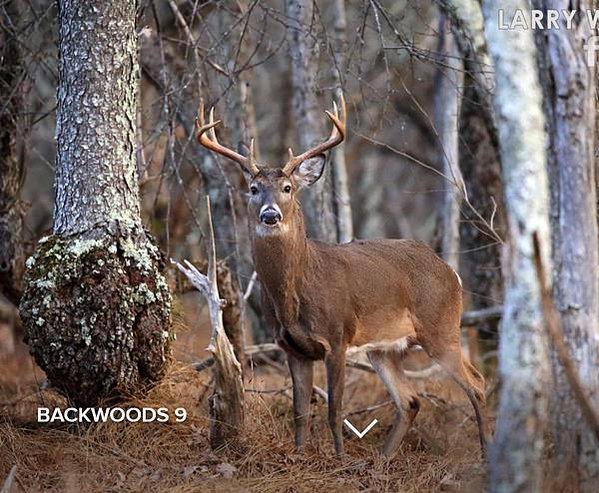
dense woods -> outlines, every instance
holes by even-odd
[[[0,482],[2,492],[71,490],[308,491],[595,491],[599,482],[599,374],[598,89],[593,47],[595,1],[456,0],[334,0],[143,1],[11,0],[0,2]],[[170,420],[41,421],[39,410],[95,409],[166,410]],[[370,241],[377,238],[417,240],[431,248],[445,264],[419,243]]]

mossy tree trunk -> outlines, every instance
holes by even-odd
[[[135,21],[135,1],[91,2],[80,0],[59,0],[59,73],[54,234],[41,240],[35,253],[28,261],[21,312],[30,349],[39,365],[46,371],[51,383],[77,404],[95,405],[102,398],[136,391],[161,376],[169,352],[170,292],[162,273],[164,266],[162,254],[141,225],[135,156],[136,102],[138,72]]]

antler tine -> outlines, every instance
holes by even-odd
[[[289,148],[289,158],[282,171],[289,175],[304,161],[323,153],[339,144],[344,140],[346,131],[346,106],[342,93],[340,97],[341,109],[341,116],[339,113],[339,109],[335,101],[333,101],[333,113],[327,110],[325,113],[332,122],[333,126],[330,136],[326,141],[295,157]]]
[[[218,143],[217,136],[216,138],[215,126],[213,126],[210,130],[210,139],[216,143]],[[214,110],[215,110],[214,106],[212,106],[209,113],[209,123],[212,124],[214,123]]]
[[[248,158],[224,146],[219,143],[216,136],[215,127],[222,122],[219,120],[214,121],[214,107],[211,108],[209,115],[209,120],[208,124],[205,123],[204,110],[204,104],[202,99],[196,120],[197,134],[197,139],[199,143],[208,149],[224,156],[236,162],[253,176],[259,173],[259,169],[255,162],[253,154],[253,142],[251,145],[252,149]]]

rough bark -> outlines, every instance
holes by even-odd
[[[331,170],[333,182],[334,210],[337,232],[337,240],[340,244],[349,242],[354,238],[351,202],[349,187],[349,180],[345,155],[345,141],[332,150]],[[335,38],[332,42],[332,48],[335,52],[335,61],[332,65],[332,77],[335,88],[335,95],[338,100],[343,94],[343,77],[346,69],[347,27],[345,0],[335,0],[333,4]]]
[[[442,61],[444,68],[439,70],[435,82],[435,126],[439,136],[439,152],[440,168],[448,181],[444,181],[444,189],[443,206],[441,211],[443,227],[442,244],[443,259],[457,271],[459,267],[460,233],[460,211],[463,194],[463,180],[459,164],[459,141],[458,137],[459,119],[463,87],[463,65],[458,47],[453,33],[448,32],[449,24],[443,16],[440,22],[440,40],[437,52],[444,57]]]
[[[28,261],[21,312],[30,349],[54,386],[78,404],[93,405],[104,397],[137,391],[162,375],[170,346],[170,292],[162,273],[164,268],[162,254],[141,225],[135,155],[136,99],[138,76],[134,4],[125,0],[100,4],[74,0],[59,1],[59,86],[58,90],[56,184],[54,234],[41,240],[35,253]]]
[[[0,105],[0,294],[5,296],[11,303],[18,304],[21,295],[25,258],[22,235],[24,209],[19,197],[24,175],[23,160],[21,156],[23,132],[22,114],[23,110],[23,77],[24,73],[17,35],[11,28],[19,24],[18,14],[19,2],[13,0],[0,7],[0,21],[2,25],[0,32]]]
[[[326,119],[323,112],[319,107],[317,96],[316,75],[318,71],[317,45],[313,31],[313,2],[309,0],[286,0],[286,5],[288,18],[287,25],[293,93],[293,120],[298,147],[302,152],[326,138],[324,123]],[[303,193],[302,207],[306,218],[308,235],[313,238],[333,242],[337,241],[337,234],[333,209],[333,199],[330,168],[327,166],[323,177]]]
[[[574,17],[572,29],[562,29],[536,33],[540,53],[539,60],[544,92],[549,142],[549,168],[551,192],[552,253],[553,259],[553,298],[561,317],[565,342],[578,370],[583,386],[589,390],[599,388],[599,324],[599,255],[597,239],[597,215],[593,213],[596,201],[594,142],[595,111],[595,79],[593,71],[586,65],[586,53],[580,48],[593,33],[584,14]],[[572,488],[575,482],[580,491],[594,491],[599,480],[599,446],[574,397],[563,367],[558,358],[553,355],[553,368],[555,391],[552,404],[555,447],[555,460],[562,483]],[[535,7],[543,9],[571,9],[571,2],[556,0],[537,0]],[[581,13],[593,7],[592,2],[579,0],[577,7]],[[592,393],[595,406],[599,408],[599,393]]]
[[[502,385],[495,438],[490,454],[490,490],[497,492],[517,492],[540,491],[542,477],[543,435],[547,418],[547,389],[549,369],[547,341],[543,330],[539,288],[536,277],[533,252],[532,233],[536,232],[545,248],[544,257],[548,257],[549,246],[548,193],[544,123],[541,92],[536,69],[536,56],[533,36],[530,30],[498,30],[496,3],[488,0],[483,3],[487,41],[495,67],[496,85],[494,100],[498,124],[509,232],[509,237],[503,265],[506,282],[505,304],[500,337],[500,373]],[[526,0],[510,0],[501,3],[508,17],[517,9],[528,9]]]

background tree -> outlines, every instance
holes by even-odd
[[[565,340],[581,377],[582,384],[593,397],[595,407],[599,409],[599,396],[590,390],[599,388],[599,345],[599,265],[597,215],[589,212],[594,210],[596,201],[595,170],[595,74],[587,64],[584,44],[593,33],[584,13],[593,7],[593,2],[582,1],[578,3],[579,13],[574,18],[571,29],[566,29],[565,22],[557,29],[536,33],[539,50],[539,66],[543,88],[549,146],[548,166],[551,190],[551,210],[554,302],[560,313]],[[555,462],[560,465],[562,487],[570,487],[577,482],[580,491],[594,491],[599,480],[599,446],[591,429],[583,417],[558,358],[554,356],[552,360],[556,385],[552,400],[553,427],[555,444]],[[534,7],[541,9],[569,9],[569,2],[537,0]]]
[[[2,27],[0,31],[0,92],[3,96],[0,108],[0,294],[13,304],[18,304],[21,295],[25,256],[23,244],[23,217],[25,212],[20,196],[25,173],[23,152],[24,112],[23,94],[25,86],[24,81],[26,73],[23,68],[21,52],[18,39],[19,33],[18,28],[20,24],[19,9],[20,1],[5,2],[0,8],[0,20]],[[4,303],[0,296],[0,305]]]
[[[503,265],[506,282],[506,290],[499,348],[500,374],[502,385],[494,443],[490,452],[490,491],[511,492],[540,491],[542,478],[543,435],[547,419],[549,363],[540,307],[540,293],[534,264],[532,234],[537,233],[548,257],[549,247],[548,192],[542,95],[536,69],[536,53],[532,32],[528,30],[499,30],[495,2],[485,1],[483,5],[488,46],[494,62],[496,79],[495,103],[503,168],[503,177],[510,237]],[[511,0],[502,3],[506,16],[512,16],[516,9],[527,9],[527,3],[522,0]]]
[[[484,33],[482,9],[478,2],[470,0],[439,0],[440,7],[449,19],[459,47],[464,66],[464,85],[459,128],[459,148],[460,164],[469,202],[473,207],[462,207],[463,220],[460,225],[461,271],[469,305],[475,310],[490,308],[499,305],[503,297],[503,280],[500,262],[502,242],[507,236],[504,197],[495,113],[491,99],[494,86],[494,74]],[[497,331],[496,319],[488,319],[477,325],[478,333],[491,339]]]
[[[439,40],[438,51],[443,58],[442,63],[447,69],[439,69],[435,82],[435,126],[439,141],[439,167],[442,171],[446,181],[441,210],[442,234],[441,248],[443,259],[457,271],[459,267],[460,235],[460,221],[461,207],[464,191],[464,184],[460,168],[459,143],[458,131],[463,89],[463,64],[454,35],[449,29],[449,21],[442,15],[439,25]]]
[[[52,235],[41,240],[35,254],[29,259],[21,311],[29,346],[38,363],[46,372],[52,384],[77,403],[94,404],[101,398],[116,392],[131,392],[158,378],[162,373],[169,352],[170,291],[161,272],[164,266],[162,254],[141,225],[135,153],[136,105],[138,73],[134,4],[125,0],[99,4],[76,0],[59,1],[59,72],[54,230]]]
[[[333,188],[334,210],[338,237],[337,242],[344,243],[351,241],[354,237],[353,223],[347,164],[345,153],[345,143],[343,142],[332,151],[331,168]],[[345,4],[345,0],[334,0],[333,5],[334,26],[333,33],[333,39],[329,39],[329,46],[333,60],[331,68],[333,82],[335,86],[335,98],[339,101],[343,93],[344,80],[347,67],[347,51],[348,47],[347,36],[347,20]]]
[[[314,3],[310,0],[286,0],[287,13],[289,17],[287,26],[293,95],[292,120],[295,131],[294,147],[295,154],[311,147],[326,137],[324,128],[325,118],[318,101],[318,92],[315,78],[318,71],[318,45],[314,20]],[[303,208],[306,219],[307,232],[310,237],[332,242],[337,241],[337,231],[333,208],[333,193],[330,167],[326,166],[325,177],[303,192]]]

